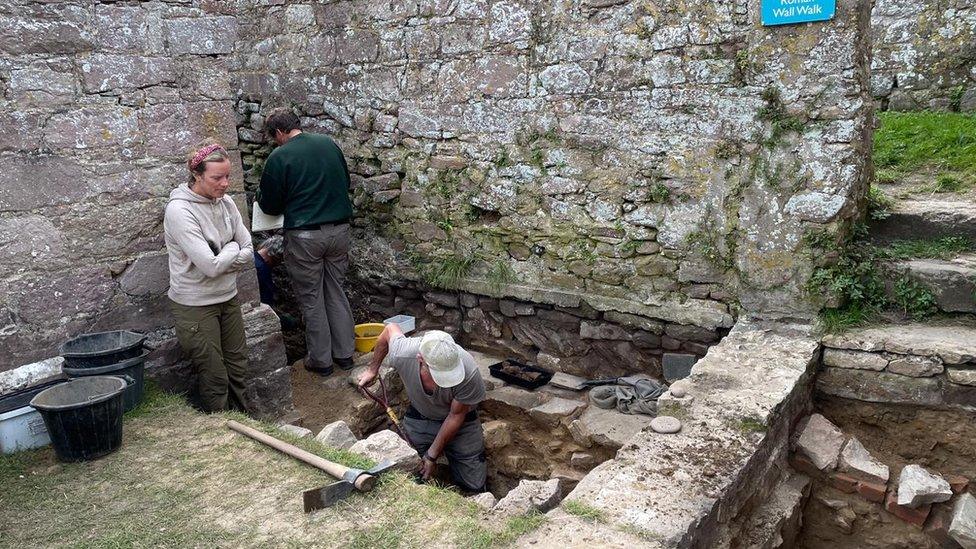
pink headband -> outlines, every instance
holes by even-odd
[[[188,166],[192,170],[194,169],[210,155],[219,150],[222,151],[224,150],[222,146],[218,144],[212,144],[198,150],[189,162]]]

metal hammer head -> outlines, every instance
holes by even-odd
[[[355,490],[367,492],[372,490],[376,482],[375,477],[393,468],[395,464],[388,460],[384,461],[367,471],[352,469],[348,470],[343,479],[323,487],[307,490],[303,494],[304,509],[306,513],[329,507],[346,497]]]

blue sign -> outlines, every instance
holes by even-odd
[[[829,20],[833,18],[836,10],[836,0],[761,0],[762,24],[767,26],[791,24]]]

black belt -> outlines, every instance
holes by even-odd
[[[437,420],[425,417],[410,404],[405,414],[405,417],[429,421],[439,422],[443,422],[443,419]],[[465,415],[465,422],[476,421],[478,418],[477,410],[473,409]]]
[[[316,230],[321,228],[321,227],[341,225],[349,223],[349,219],[343,219],[341,220],[318,223],[303,225],[304,226],[286,228],[285,231],[298,230]]]

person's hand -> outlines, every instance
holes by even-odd
[[[433,474],[436,467],[436,461],[429,459],[429,457],[426,453],[422,458],[421,471],[420,470],[421,478],[425,481],[429,480]]]
[[[358,387],[361,389],[368,387],[373,384],[376,380],[378,373],[368,369],[360,375],[358,382]]]

